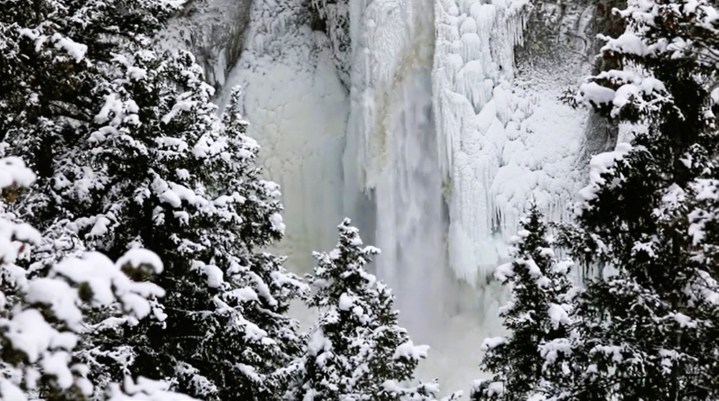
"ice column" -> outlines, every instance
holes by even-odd
[[[311,30],[308,24],[309,4],[295,0],[252,1],[246,38],[241,56],[227,79],[220,102],[222,106],[226,102],[233,87],[240,86],[243,96],[242,111],[245,118],[250,122],[249,135],[257,139],[262,147],[260,157],[267,176],[281,185],[287,225],[287,232],[280,251],[290,256],[288,266],[299,272],[307,272],[313,265],[311,251],[328,249],[336,243],[337,235],[336,227],[342,216],[342,171],[341,158],[349,108],[348,95],[339,78],[335,68],[329,41],[324,33]]]
[[[376,236],[375,242],[383,251],[376,264],[378,276],[393,288],[403,322],[420,341],[431,341],[432,327],[443,313],[443,302],[448,298],[444,292],[452,276],[446,267],[446,215],[441,192],[442,180],[437,151],[437,139],[432,107],[432,86],[431,79],[434,45],[433,0],[359,0],[352,2],[351,17],[353,50],[351,104],[345,159],[345,182],[347,189],[348,204],[358,208],[363,198],[371,198]]]

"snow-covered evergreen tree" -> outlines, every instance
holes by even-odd
[[[283,387],[286,365],[301,349],[294,321],[284,316],[290,299],[306,287],[301,281],[281,267],[284,259],[258,250],[280,238],[284,228],[280,214],[279,192],[276,184],[262,180],[254,163],[258,148],[255,142],[244,136],[245,124],[236,113],[236,99],[230,106],[222,121],[217,121],[208,95],[193,100],[186,91],[181,102],[194,112],[205,110],[198,116],[179,116],[179,126],[167,130],[168,136],[156,136],[159,132],[134,130],[131,139],[124,135],[95,137],[91,159],[113,171],[118,181],[113,190],[109,229],[100,241],[112,240],[102,248],[116,252],[125,244],[137,242],[160,253],[169,269],[159,283],[173,295],[164,301],[167,318],[160,327],[125,328],[109,336],[108,341],[92,351],[102,357],[115,352],[103,348],[119,339],[134,338],[135,369],[146,375],[168,375],[178,380],[180,388],[198,397],[224,399],[240,395],[245,399],[274,399]],[[153,225],[165,229],[166,235],[142,235]],[[195,75],[193,85],[209,94],[210,88]],[[190,71],[199,72],[191,57],[185,54]],[[165,78],[142,86],[155,89]],[[154,373],[159,361],[164,370]],[[157,114],[155,122],[169,115]],[[156,146],[153,141],[170,147]]]
[[[129,276],[160,273],[164,265],[154,253],[141,249],[130,250],[115,263],[100,253],[90,253],[81,258],[69,258],[51,267],[47,274],[37,277],[30,276],[26,270],[16,264],[17,260],[27,254],[27,248],[42,242],[41,234],[29,225],[16,221],[15,217],[7,213],[6,191],[16,191],[30,185],[35,179],[35,174],[18,158],[0,159],[0,237],[0,310],[0,364],[2,371],[0,382],[0,399],[10,401],[25,401],[38,397],[50,401],[84,401],[92,394],[94,385],[88,378],[88,369],[78,361],[75,351],[79,339],[77,333],[83,330],[84,313],[87,309],[81,306],[97,307],[117,302],[125,315],[133,319],[142,319],[152,312],[151,299],[164,296],[165,292],[155,284],[130,280]],[[107,401],[193,401],[190,397],[167,390],[169,384],[125,377],[122,384],[110,383],[99,391]]]
[[[575,255],[594,265],[605,266],[604,278],[591,280],[576,299],[574,325],[562,351],[569,364],[548,363],[547,369],[563,379],[554,381],[545,395],[559,399],[615,400],[703,400],[719,398],[716,376],[719,363],[719,290],[715,256],[716,245],[717,175],[717,147],[719,143],[712,94],[719,77],[719,12],[705,0],[629,0],[626,9],[618,12],[627,21],[627,32],[616,38],[608,38],[601,55],[621,68],[600,73],[581,88],[583,98],[613,120],[640,124],[629,143],[619,143],[615,151],[595,156],[591,161],[590,185],[581,191],[584,200],[578,207],[578,225],[570,232]]]
[[[262,179],[255,163],[258,145],[244,134],[246,125],[237,114],[237,96],[222,119],[211,102],[214,90],[205,82],[192,54],[180,51],[159,54],[152,50],[151,37],[183,2],[168,0],[115,0],[77,1],[43,0],[34,3],[0,0],[0,46],[9,61],[0,67],[0,135],[4,155],[25,155],[39,174],[37,188],[19,196],[14,212],[40,229],[45,239],[32,269],[47,269],[61,254],[98,250],[115,259],[131,247],[142,246],[159,254],[167,269],[158,282],[169,294],[150,320],[102,319],[104,313],[92,320],[94,331],[83,341],[84,357],[96,382],[108,382],[130,374],[172,380],[181,391],[206,400],[232,399],[271,400],[281,395],[288,363],[302,350],[295,322],[285,316],[289,301],[306,286],[282,267],[283,258],[262,251],[283,235],[278,185]],[[117,304],[109,311],[122,314]]]
[[[417,363],[425,357],[428,347],[414,345],[405,330],[398,325],[398,313],[393,308],[393,297],[390,290],[373,275],[366,271],[365,267],[380,250],[370,246],[364,246],[357,229],[351,225],[347,218],[339,226],[340,237],[336,248],[328,253],[314,253],[318,264],[310,281],[316,290],[308,302],[310,306],[319,309],[318,321],[310,334],[305,355],[297,362],[301,367],[287,395],[287,400],[402,400],[410,401],[433,400],[436,389],[433,384],[422,384],[411,387],[402,386],[404,382],[412,380]]]
[[[543,366],[547,357],[545,350],[548,344],[554,340],[567,337],[568,332],[570,307],[566,297],[571,286],[567,277],[573,263],[569,260],[557,260],[547,226],[537,206],[532,204],[528,213],[522,221],[511,251],[512,262],[498,267],[494,275],[501,283],[511,287],[511,300],[499,311],[505,326],[511,333],[506,337],[487,338],[482,346],[486,353],[482,362],[482,370],[493,375],[491,379],[478,382],[471,396],[472,400],[526,400],[544,380],[551,379],[544,376]]]

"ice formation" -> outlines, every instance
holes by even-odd
[[[445,268],[446,255],[444,242],[446,222],[442,193],[442,178],[436,150],[438,141],[432,108],[432,75],[434,44],[434,25],[431,0],[367,1],[351,1],[350,15],[352,48],[351,81],[351,102],[344,162],[347,208],[349,213],[362,214],[363,210],[352,210],[353,205],[361,205],[369,195],[372,202],[371,212],[362,217],[374,219],[375,242],[383,251],[376,261],[377,276],[393,287],[405,324],[412,333],[428,333],[444,313],[446,294],[451,276]],[[427,336],[419,341],[432,341]]]
[[[575,171],[584,135],[584,116],[561,104],[557,98],[563,88],[557,85],[547,86],[536,76],[522,73],[515,68],[515,46],[523,42],[525,25],[528,17],[528,1],[514,0],[491,2],[442,0],[435,5],[438,34],[434,77],[435,112],[441,140],[440,145],[442,167],[448,182],[449,224],[448,244],[449,263],[458,276],[474,283],[483,279],[504,257],[505,244],[516,229],[519,217],[531,198],[542,206],[552,219],[561,218],[576,187]]]
[[[215,31],[201,24],[215,17],[207,16],[177,31],[199,35],[197,49],[215,49],[203,56],[220,91],[219,103],[223,105],[235,85],[243,87],[244,115],[250,122],[249,134],[260,142],[267,175],[282,186],[287,227],[283,250],[290,255],[289,265],[303,272],[311,268],[310,250],[328,250],[335,242],[335,225],[347,214],[363,231],[363,237],[383,250],[375,265],[376,275],[393,288],[402,320],[417,341],[433,345],[425,374],[441,378],[444,390],[464,388],[476,378],[482,338],[500,333],[496,313],[504,295],[489,273],[503,260],[507,241],[516,232],[518,217],[532,198],[554,219],[562,218],[582,185],[588,154],[603,144],[585,136],[587,116],[560,103],[559,94],[589,72],[587,32],[593,15],[593,1],[580,0],[565,6],[547,0],[531,13],[525,0],[357,0],[332,2],[333,7],[348,6],[350,54],[338,54],[336,40],[313,28],[316,14],[310,1],[278,0],[265,2],[238,1],[235,8],[247,8],[247,16],[229,12],[219,27],[235,21],[241,26],[223,40],[198,34]],[[228,0],[208,0],[209,9],[221,9]],[[345,10],[334,10],[332,15],[345,17]],[[227,57],[233,52],[240,54],[235,62]],[[562,36],[542,37],[540,32]]]
[[[262,144],[262,162],[267,176],[281,185],[287,225],[283,251],[291,256],[291,262],[306,271],[311,263],[311,250],[327,249],[336,242],[336,226],[342,216],[342,172],[341,159],[349,107],[347,92],[340,80],[334,65],[330,41],[323,33],[311,30],[307,23],[311,12],[310,5],[292,0],[279,0],[271,2],[253,2],[249,10],[251,23],[247,28],[244,48],[232,71],[228,75],[219,102],[222,107],[229,99],[231,88],[238,86],[242,89],[242,113],[250,123],[248,133]]]

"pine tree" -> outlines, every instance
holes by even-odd
[[[560,378],[546,389],[545,395],[558,399],[615,400],[705,400],[719,397],[716,375],[719,362],[719,290],[715,258],[717,194],[717,126],[710,94],[719,77],[719,20],[717,10],[706,1],[646,1],[630,0],[626,9],[618,13],[627,21],[627,32],[616,38],[607,38],[601,56],[620,68],[601,73],[581,88],[581,97],[614,121],[640,124],[629,144],[621,142],[615,151],[595,156],[591,163],[590,184],[581,193],[585,200],[578,206],[577,227],[567,230],[575,256],[594,266],[605,266],[604,278],[591,280],[577,297],[571,333],[565,340],[563,355],[570,360],[564,367],[550,363],[546,368]]]
[[[421,384],[415,387],[402,387],[401,383],[412,379],[419,360],[425,357],[428,347],[414,345],[405,330],[397,325],[398,313],[393,308],[393,297],[389,289],[374,276],[366,271],[365,267],[380,250],[370,246],[364,246],[356,228],[351,226],[348,218],[339,225],[340,237],[336,249],[328,253],[314,253],[318,263],[310,282],[317,289],[308,302],[310,306],[318,309],[319,315],[317,322],[310,335],[304,357],[297,362],[301,366],[286,399],[291,400],[434,400],[434,385]]]
[[[532,204],[526,217],[521,221],[520,230],[510,251],[513,261],[496,269],[495,276],[501,283],[511,287],[511,300],[499,311],[505,326],[511,333],[506,337],[487,338],[482,346],[486,353],[481,366],[483,371],[493,374],[491,379],[478,382],[471,395],[471,400],[525,400],[548,378],[544,376],[543,367],[546,358],[552,358],[552,350],[547,347],[553,340],[566,337],[568,332],[570,306],[565,300],[570,287],[567,275],[573,263],[568,260],[558,261],[552,248],[553,244],[542,216],[536,205]]]
[[[286,380],[288,363],[299,354],[302,344],[294,321],[285,316],[290,300],[305,289],[305,285],[282,267],[283,258],[262,251],[283,235],[279,186],[262,179],[255,163],[259,146],[244,134],[246,125],[236,112],[238,95],[222,119],[211,102],[214,90],[203,81],[202,72],[191,54],[180,51],[159,54],[152,49],[151,37],[183,2],[167,0],[114,0],[76,1],[42,0],[34,3],[0,0],[0,46],[9,61],[0,65],[0,125],[1,153],[26,157],[38,174],[38,186],[17,198],[13,212],[40,229],[45,240],[34,256],[33,271],[47,270],[61,256],[98,250],[116,259],[131,247],[142,246],[159,254],[167,269],[157,281],[169,294],[148,320],[105,318],[107,313],[123,314],[118,304],[89,320],[94,330],[85,337],[81,357],[90,365],[93,381],[110,383],[128,375],[170,380],[183,392],[209,401],[224,399],[269,400],[278,398]]]
[[[125,136],[94,137],[92,161],[114,171],[118,182],[113,189],[109,230],[100,240],[112,240],[101,249],[116,253],[125,244],[138,242],[160,254],[170,269],[158,282],[172,294],[164,302],[166,316],[160,326],[117,329],[100,324],[108,339],[96,343],[89,355],[95,359],[114,354],[113,344],[133,338],[134,369],[145,376],[174,377],[183,391],[207,399],[229,399],[238,396],[248,399],[272,400],[280,394],[285,382],[285,366],[300,350],[301,341],[294,321],[285,316],[291,299],[304,290],[305,284],[281,267],[284,259],[258,250],[280,238],[284,228],[280,214],[279,192],[276,184],[262,180],[254,163],[258,148],[254,141],[244,136],[245,124],[236,111],[236,94],[222,122],[214,120],[214,109],[206,95],[192,100],[185,91],[183,102],[195,103],[190,109],[205,112],[188,120],[190,128],[174,128],[158,138],[156,132],[133,131],[133,141],[124,144]],[[147,235],[149,222],[164,229],[167,235]],[[149,147],[158,139],[171,144],[171,149]],[[199,72],[189,55],[185,55],[190,71]],[[194,74],[196,88],[211,90]],[[156,89],[166,78],[140,86]],[[144,139],[146,145],[139,153],[134,140]],[[157,113],[156,121],[168,115]],[[184,69],[184,76],[194,76]],[[148,156],[137,156],[147,150]]]
[[[132,281],[127,275],[143,275],[160,273],[163,266],[157,255],[142,249],[130,250],[114,264],[100,253],[90,253],[81,258],[69,258],[52,267],[46,276],[33,277],[15,263],[27,253],[27,249],[41,242],[42,238],[38,231],[7,213],[6,195],[0,199],[0,271],[3,280],[0,284],[0,362],[2,373],[0,380],[0,399],[18,401],[41,398],[50,401],[85,401],[92,394],[95,383],[88,380],[87,367],[80,363],[75,352],[88,307],[94,308],[114,302],[121,305],[124,314],[135,319],[144,319],[153,309],[153,298],[164,296],[165,292],[153,283]],[[168,383],[155,382],[142,378],[125,377],[123,384],[109,383],[98,392],[104,399],[114,401],[193,401],[190,397],[167,390]],[[35,175],[19,158],[2,158],[0,162],[0,191],[3,195],[23,189],[35,181]]]

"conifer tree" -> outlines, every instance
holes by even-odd
[[[595,156],[591,161],[590,185],[580,192],[584,199],[578,206],[577,226],[567,231],[575,255],[596,266],[605,266],[603,278],[589,281],[584,291],[576,297],[575,322],[562,353],[570,361],[562,365],[549,363],[546,368],[562,378],[551,383],[544,395],[553,399],[615,400],[705,400],[719,397],[716,375],[719,362],[719,290],[714,252],[716,248],[717,168],[718,135],[711,93],[719,77],[719,20],[717,10],[704,0],[629,1],[626,9],[618,12],[627,22],[627,32],[616,38],[607,38],[601,56],[620,68],[598,74],[581,88],[581,97],[610,119],[637,124],[645,129],[637,129],[630,143],[619,143],[615,151]]]
[[[317,308],[319,315],[317,322],[310,335],[304,355],[297,363],[301,367],[285,399],[292,400],[376,400],[380,401],[399,400],[415,401],[434,400],[435,385],[422,384],[414,387],[403,387],[402,383],[413,379],[414,371],[420,359],[425,358],[428,346],[414,346],[405,329],[397,325],[398,313],[393,308],[393,297],[389,289],[374,276],[366,271],[365,267],[380,250],[370,246],[364,246],[356,228],[351,226],[348,218],[339,225],[340,238],[336,248],[328,253],[314,253],[318,264],[309,280],[316,290],[308,302],[311,307]]]
[[[494,376],[490,379],[478,382],[471,395],[471,400],[525,400],[549,377],[545,377],[543,367],[548,351],[547,346],[554,340],[566,337],[568,333],[570,305],[565,301],[570,287],[567,275],[573,263],[568,260],[558,261],[552,248],[553,244],[542,216],[536,205],[532,204],[528,213],[521,222],[520,229],[511,250],[512,262],[499,267],[494,276],[503,284],[511,287],[511,300],[499,311],[505,326],[511,333],[506,337],[487,338],[482,345],[485,353],[481,368]]]
[[[110,383],[128,375],[170,380],[182,391],[205,400],[271,400],[281,396],[289,362],[300,353],[301,345],[295,322],[284,315],[292,298],[306,286],[282,267],[283,258],[262,251],[283,235],[279,186],[262,179],[255,163],[259,146],[244,134],[246,125],[237,114],[237,96],[222,119],[211,102],[214,90],[203,81],[202,72],[191,54],[180,51],[159,54],[151,48],[151,37],[183,2],[168,0],[41,0],[34,3],[0,0],[0,45],[9,62],[0,64],[0,152],[24,156],[38,173],[37,188],[22,194],[15,203],[14,212],[38,228],[45,237],[40,252],[34,253],[33,271],[43,271],[64,254],[98,250],[116,259],[131,247],[141,246],[158,253],[167,268],[157,281],[169,294],[148,320],[123,319],[120,306],[107,306],[119,318],[105,319],[106,312],[89,320],[94,330],[86,336],[80,356],[90,365],[93,381]]]
[[[28,248],[36,245],[42,241],[41,234],[29,225],[18,221],[12,214],[6,213],[7,207],[6,195],[29,186],[35,179],[35,175],[19,158],[1,158],[0,163],[0,216],[0,309],[0,364],[2,370],[0,381],[0,400],[25,401],[39,398],[50,401],[85,401],[96,390],[101,399],[115,401],[194,401],[190,397],[167,390],[168,383],[155,382],[142,378],[124,377],[122,383],[108,383],[98,390],[89,378],[86,367],[79,361],[75,352],[88,307],[94,308],[116,302],[122,306],[123,314],[134,319],[142,319],[152,312],[152,299],[164,296],[165,292],[154,283],[134,281],[127,276],[161,273],[163,266],[157,255],[142,249],[131,249],[115,263],[100,253],[90,253],[81,258],[69,258],[52,267],[46,276],[34,277],[15,263],[27,254]]]

